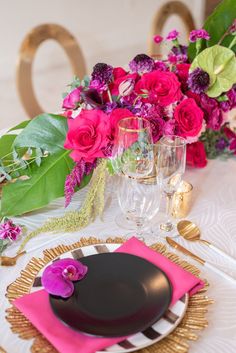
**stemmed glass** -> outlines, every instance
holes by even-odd
[[[152,171],[154,167],[154,163],[153,144],[151,128],[149,121],[140,117],[128,117],[119,121],[118,126],[117,133],[115,137],[111,160],[112,166],[117,175],[123,176],[125,175],[131,177],[144,177]],[[131,230],[136,227],[130,217],[130,212],[133,212],[127,209],[125,213],[117,215],[116,220],[117,225],[123,228]]]
[[[111,160],[114,169],[117,174],[123,174],[132,177],[143,177],[147,175],[152,171],[154,164],[153,144],[151,126],[148,120],[138,117],[129,117],[120,120],[118,124],[118,131],[114,143]]]
[[[180,184],[183,175],[185,171],[186,157],[186,142],[184,138],[177,136],[163,136],[159,141],[158,150],[157,169],[158,175],[161,181],[162,190],[166,197],[166,221],[160,225],[161,230],[166,232],[170,232],[174,229],[174,225],[171,219],[172,199],[174,194],[177,190]]]
[[[156,175],[151,176],[143,178],[134,178],[123,175],[119,177],[118,190],[118,201],[121,209],[124,214],[128,214],[130,220],[135,223],[136,227],[136,231],[135,233],[137,237],[143,240],[150,232],[144,229],[146,224],[152,220],[157,213],[159,209],[161,196],[159,181]],[[126,235],[129,236],[134,235],[134,231]]]

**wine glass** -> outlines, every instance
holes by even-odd
[[[135,178],[129,177],[125,175],[119,177],[118,190],[117,188],[118,200],[119,204],[123,214],[127,215],[130,220],[135,223],[136,227],[136,234],[138,238],[143,239],[149,234],[146,228],[146,224],[152,220],[157,213],[159,209],[161,196],[160,185],[159,181],[156,175],[152,175],[147,177],[141,178]],[[134,235],[134,232],[132,232],[126,236]]]
[[[153,144],[151,126],[148,120],[138,117],[129,117],[120,120],[118,124],[118,130],[115,137],[111,160],[114,169],[117,174],[124,174],[133,177],[143,177],[147,175],[152,171],[154,164]]]
[[[174,229],[174,225],[171,219],[172,199],[174,194],[177,190],[180,184],[183,175],[185,171],[186,157],[186,142],[184,138],[177,136],[163,136],[159,141],[158,148],[157,169],[158,175],[161,181],[162,190],[166,197],[166,221],[160,225],[161,230],[166,232],[170,232]]]

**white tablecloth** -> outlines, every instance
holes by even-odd
[[[236,258],[236,160],[232,159],[227,161],[211,160],[206,168],[199,170],[188,170],[184,179],[190,181],[194,187],[194,203],[188,218],[198,224],[202,232],[203,237],[215,244],[229,254]],[[22,257],[15,267],[0,268],[0,346],[4,347],[8,353],[26,353],[30,351],[31,341],[26,341],[18,338],[18,336],[12,333],[5,318],[5,309],[10,305],[5,297],[6,287],[17,278],[32,256],[41,256],[43,249],[49,247],[43,244],[52,236],[56,238],[51,247],[61,244],[69,244],[78,240],[82,236],[94,236],[105,239],[109,236],[123,235],[127,232],[117,226],[114,219],[120,209],[114,196],[112,204],[105,212],[103,221],[97,219],[95,222],[80,232],[63,234],[61,239],[56,239],[60,235],[43,234],[31,240],[27,245],[26,250],[42,244],[40,249]],[[210,284],[208,295],[214,299],[215,303],[209,307],[208,319],[210,324],[205,330],[201,331],[199,341],[191,343],[190,353],[236,353],[236,285],[232,284],[206,269],[202,268],[202,275],[209,280]],[[48,217],[62,215],[64,210],[62,198],[44,209],[19,218],[17,222],[26,225],[29,231],[42,224]],[[236,266],[217,255],[206,246],[196,243],[190,243],[178,238],[181,243],[200,256],[216,265],[236,278]],[[81,193],[77,194],[69,209],[75,209],[80,205],[86,190]],[[147,239],[147,244],[159,241],[158,227],[155,233]],[[12,247],[8,254],[15,254],[16,248]]]

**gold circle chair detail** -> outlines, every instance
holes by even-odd
[[[42,24],[32,29],[25,37],[20,48],[17,65],[16,76],[17,86],[20,99],[25,110],[29,116],[31,118],[43,112],[43,111],[38,102],[34,90],[32,76],[32,67],[35,55],[39,46],[45,41],[49,39],[53,39],[60,44],[66,53],[69,59],[73,73],[77,76],[81,78],[86,74],[86,67],[84,58],[81,50],[74,36],[62,26],[55,24]]]

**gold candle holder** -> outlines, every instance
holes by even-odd
[[[180,185],[178,189],[174,194],[172,204],[172,216],[175,218],[185,218],[188,214],[190,210],[192,203],[192,197],[193,185],[188,182],[183,180]]]

